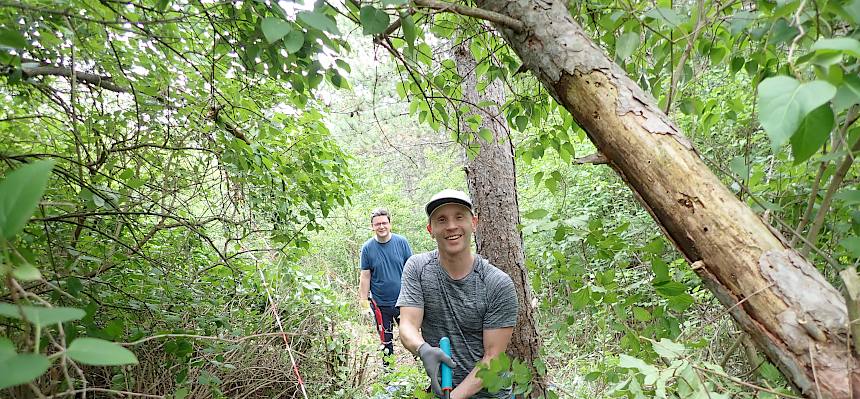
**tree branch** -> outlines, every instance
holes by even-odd
[[[76,71],[73,73],[71,69],[63,67],[45,66],[28,67],[22,65],[22,74],[27,78],[42,76],[59,76],[71,78],[73,75],[77,81],[102,88],[110,91],[122,93],[127,93],[129,90],[112,82],[112,78],[107,76],[102,76],[90,73]]]
[[[517,32],[521,32],[525,29],[525,25],[520,21],[505,15],[494,12],[476,8],[467,7],[442,1],[434,0],[413,0],[412,2],[415,7],[426,8],[442,11],[450,12],[461,15],[489,21],[498,24],[503,25]]]

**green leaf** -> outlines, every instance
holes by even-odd
[[[852,105],[856,104],[860,104],[860,76],[854,75],[845,76],[842,83],[838,88],[833,103],[835,110],[838,112],[846,109]]]
[[[5,239],[9,240],[22,230],[36,209],[44,192],[54,164],[54,160],[41,160],[22,166],[8,174],[0,184],[0,228]]]
[[[15,346],[9,338],[5,337],[0,337],[0,363],[10,357],[14,356],[16,353]]]
[[[3,358],[0,362],[0,390],[29,382],[40,376],[46,372],[50,366],[50,361],[45,355],[27,353],[29,354],[16,354]]]
[[[694,302],[694,298],[688,293],[684,292],[677,295],[672,296],[667,299],[667,306],[671,309],[678,312],[682,312],[689,308]]]
[[[671,27],[679,27],[682,23],[682,19],[675,11],[670,8],[662,7],[657,7],[645,13],[645,17],[650,17],[667,23]]]
[[[524,218],[529,219],[541,219],[545,217],[549,214],[549,212],[543,209],[535,209],[523,215]]]
[[[651,320],[652,318],[651,314],[646,309],[639,307],[634,307],[633,309],[633,313],[634,317],[636,320],[646,322]]]
[[[400,18],[404,37],[409,47],[414,47],[417,36],[417,32],[414,20],[411,14],[403,13]]]
[[[36,267],[31,264],[27,263],[22,264],[17,266],[12,270],[12,274],[15,279],[22,281],[33,281],[41,279],[42,277],[39,271]]]
[[[288,34],[293,30],[289,22],[279,18],[267,17],[261,22],[261,28],[268,43],[273,43],[279,40]]]
[[[795,164],[799,164],[808,159],[826,142],[829,137],[834,125],[834,115],[830,105],[824,104],[807,115],[801,123],[797,131],[791,138],[790,142]]]
[[[854,236],[848,237],[840,240],[839,244],[855,257],[860,259],[860,237]]]
[[[73,341],[66,351],[66,355],[78,362],[89,365],[102,366],[108,366],[130,364],[137,364],[138,360],[132,352],[115,343],[96,338],[84,337]]]
[[[0,46],[18,49],[24,49],[28,47],[26,39],[21,33],[15,30],[0,28]]]
[[[818,80],[802,84],[793,78],[786,76],[777,76],[763,80],[758,87],[759,93],[758,98],[759,118],[771,141],[772,147],[776,150],[786,143],[797,130],[801,122],[805,116],[820,106],[828,102],[836,94],[836,88],[829,83]]]
[[[289,32],[283,40],[284,47],[288,53],[295,53],[299,51],[302,47],[304,43],[304,34],[298,30],[294,30]]]
[[[843,5],[843,9],[853,21],[855,25],[860,24],[860,0],[852,0],[847,2]]]
[[[489,129],[485,128],[481,127],[478,132],[478,136],[486,142],[489,143],[493,143],[494,139],[493,134]]]
[[[626,368],[630,368],[638,370],[646,375],[656,374],[659,372],[655,366],[648,364],[642,360],[628,355],[620,354],[619,357],[619,367]]]
[[[729,168],[735,175],[739,176],[742,180],[746,180],[749,173],[749,169],[743,156],[738,156],[729,161]]]
[[[686,292],[687,287],[679,282],[673,281],[662,281],[654,284],[656,291],[661,295],[665,297],[670,297],[674,296],[679,295]]]
[[[302,11],[297,14],[297,18],[309,26],[322,31],[326,31],[333,34],[340,34],[335,22],[326,15],[322,13],[313,11]]]
[[[0,315],[16,319],[22,319],[21,310],[29,323],[36,325],[43,326],[81,319],[85,316],[85,312],[79,308],[59,307],[54,307],[50,308],[25,305],[20,305],[20,311],[17,305],[9,303],[0,303]]]
[[[837,38],[822,38],[815,42],[811,48],[814,51],[832,51],[843,52],[856,58],[860,58],[860,41],[852,38],[844,37]]]
[[[834,198],[844,201],[849,205],[860,204],[860,190],[842,189],[838,193],[834,195]]]
[[[685,346],[681,344],[673,342],[674,341],[664,338],[659,340],[661,341],[656,342],[652,340],[652,345],[655,352],[662,357],[671,360],[675,359],[683,355],[686,350]]]
[[[375,35],[384,32],[389,25],[390,21],[389,14],[370,5],[366,5],[361,8],[359,18],[365,35]]]
[[[640,35],[636,32],[627,32],[619,36],[619,37],[616,41],[615,53],[616,57],[623,61],[630,57],[639,45],[640,41]]]

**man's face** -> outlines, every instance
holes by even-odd
[[[472,235],[476,228],[477,222],[477,217],[473,216],[469,209],[463,206],[456,204],[446,204],[436,209],[432,214],[428,226],[428,230],[433,238],[435,239],[440,253],[448,255],[452,255],[460,253],[464,251],[470,251],[471,239]]]
[[[372,218],[371,226],[375,234],[378,241],[382,242],[386,242],[390,237],[390,223],[389,219],[387,215],[380,215]]]

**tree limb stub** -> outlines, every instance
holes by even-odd
[[[596,165],[607,164],[608,162],[607,158],[602,154],[599,153],[589,154],[589,155],[572,160],[572,163],[577,165],[588,164],[592,164]]]
[[[564,1],[478,0],[479,7],[509,16],[522,22],[527,28],[518,32],[501,25],[496,26],[521,59],[561,105],[565,107],[612,166],[622,177],[668,237],[691,263],[702,261],[696,270],[708,287],[768,357],[804,395],[828,398],[847,398],[860,396],[860,361],[850,352],[845,331],[846,303],[809,262],[780,240],[751,208],[736,197],[708,168],[688,140],[656,104],[655,100],[631,80],[621,68],[614,64],[571,17]],[[825,304],[831,307],[828,312],[819,312]]]
[[[444,11],[488,21],[501,25],[518,32],[522,31],[525,26],[521,21],[506,15],[484,9],[468,7],[443,1],[433,0],[413,0],[413,3],[416,7],[432,9],[440,11]]]
[[[230,133],[236,138],[239,139],[249,145],[251,144],[250,140],[246,136],[245,134],[234,125],[228,121],[223,120],[220,116],[220,111],[225,107],[222,105],[218,105],[210,108],[207,118],[211,120],[216,123],[223,124],[225,129]]]

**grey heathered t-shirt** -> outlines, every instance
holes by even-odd
[[[459,365],[452,370],[454,387],[462,382],[484,355],[483,330],[512,327],[516,324],[518,303],[515,288],[510,277],[481,257],[477,255],[471,273],[459,280],[452,279],[439,264],[437,251],[411,256],[404,267],[401,290],[397,303],[397,307],[415,307],[424,309],[424,316],[421,328],[423,338],[428,344],[438,347],[440,338],[447,336],[451,339],[452,359]],[[501,391],[494,395],[482,389],[473,398],[510,398],[510,392]]]

